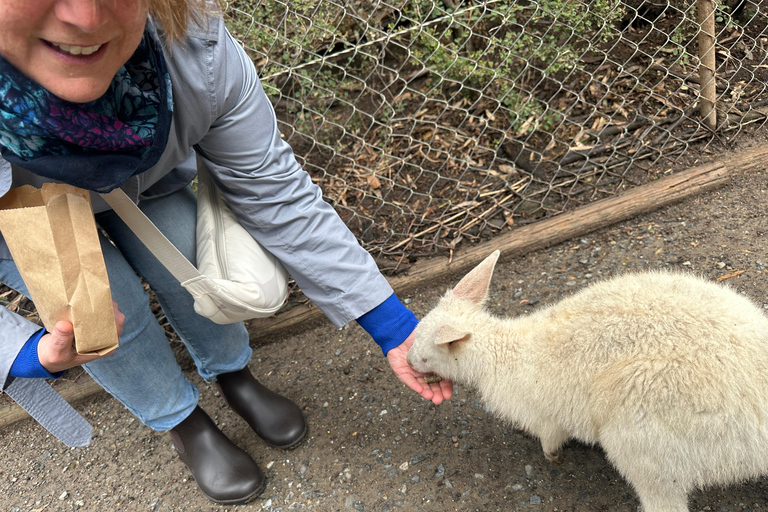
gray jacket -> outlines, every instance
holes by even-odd
[[[383,302],[393,291],[369,254],[363,249],[332,208],[322,200],[321,191],[301,168],[288,145],[281,139],[273,109],[263,90],[252,62],[240,45],[227,32],[221,19],[211,19],[208,27],[192,27],[187,40],[165,54],[173,85],[174,108],[172,125],[167,148],[156,166],[130,180],[122,188],[135,199],[165,195],[187,185],[195,176],[194,147],[203,155],[215,181],[246,229],[282,262],[305,294],[339,327],[361,316]],[[0,383],[5,383],[11,366],[22,345],[40,327],[0,307]],[[29,184],[39,187],[46,180],[23,170],[12,171],[8,162],[0,158],[0,197],[12,187]],[[109,207],[95,194],[92,202],[97,213]],[[0,257],[11,258],[4,243],[0,240]]]

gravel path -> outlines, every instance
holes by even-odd
[[[379,351],[356,324],[338,331],[328,324],[298,335],[276,338],[272,344],[256,347],[252,368],[264,383],[303,405],[311,427],[307,441],[288,453],[265,446],[234,413],[227,409],[212,387],[189,372],[201,389],[202,405],[229,436],[262,464],[270,481],[261,498],[241,507],[224,507],[212,504],[199,493],[186,468],[175,456],[168,435],[145,428],[106,393],[77,405],[95,428],[94,440],[88,448],[68,449],[29,420],[0,431],[0,449],[4,454],[0,474],[0,512],[102,511],[204,511],[225,509],[255,511],[575,511],[636,511],[639,505],[633,492],[597,448],[571,443],[564,448],[565,463],[557,467],[545,461],[538,442],[488,415],[472,390],[458,388],[453,399],[436,407],[407,390],[393,377]],[[720,279],[768,309],[768,263],[766,230],[768,209],[767,171],[737,177],[725,188],[498,266],[492,286],[491,310],[504,315],[519,315],[570,294],[593,281],[624,272],[652,268],[670,268]],[[691,511],[744,512],[768,511],[768,477],[752,482],[692,494]],[[404,298],[418,315],[424,315],[451,283],[437,281]]]

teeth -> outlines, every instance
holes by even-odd
[[[62,51],[74,55],[89,55],[95,52],[100,49],[102,45],[88,46],[89,47],[82,46],[78,46],[62,44],[51,43]]]

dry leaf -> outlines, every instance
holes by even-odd
[[[375,176],[370,176],[366,178],[369,186],[374,189],[378,189],[381,185],[380,180]]]

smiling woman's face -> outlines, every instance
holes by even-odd
[[[95,100],[105,93],[115,74],[133,54],[141,40],[146,20],[147,11],[144,3],[137,0],[0,0],[0,54],[20,71],[52,93],[65,100],[81,103]]]

